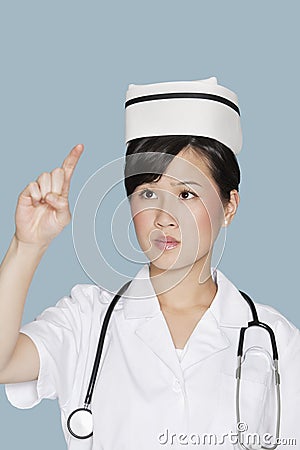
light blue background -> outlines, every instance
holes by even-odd
[[[70,200],[72,210],[83,183],[102,165],[124,154],[124,100],[128,83],[148,83],[171,80],[191,80],[217,76],[220,83],[238,93],[242,117],[244,144],[239,159],[242,171],[241,202],[236,218],[228,230],[226,248],[219,267],[237,286],[250,294],[256,301],[274,306],[300,328],[300,302],[298,289],[299,217],[299,52],[299,10],[297,2],[200,0],[102,1],[18,1],[2,2],[0,15],[1,69],[1,179],[1,259],[5,253],[14,232],[14,213],[18,195],[28,183],[44,171],[50,171],[61,163],[69,149],[81,141],[86,147],[73,178]],[[69,292],[73,284],[90,282],[77,260],[72,243],[71,224],[52,244],[39,266],[30,289],[23,322],[31,320],[41,311]],[[0,444],[3,449],[65,449],[58,407],[54,401],[45,401],[32,410],[21,411],[10,406],[1,387],[0,394]]]

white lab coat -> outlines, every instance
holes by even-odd
[[[6,385],[6,391],[9,401],[19,408],[31,408],[45,398],[58,398],[63,429],[69,450],[147,450],[189,448],[205,448],[239,449],[236,443],[235,382],[236,354],[240,328],[252,320],[251,311],[236,287],[218,270],[211,269],[218,288],[212,304],[198,323],[189,339],[180,363],[166,322],[149,278],[149,268],[146,264],[139,272],[128,289],[126,297],[120,299],[112,315],[106,338],[92,403],[94,434],[89,440],[79,440],[69,435],[66,426],[68,415],[75,409],[83,406],[93,364],[101,326],[107,307],[113,295],[95,285],[82,284],[74,286],[70,296],[64,297],[53,307],[48,308],[32,323],[25,325],[22,329],[36,344],[40,357],[40,372],[38,381]],[[300,331],[272,307],[256,303],[259,319],[269,324],[275,332],[279,355],[282,407],[281,438],[297,438],[297,445],[285,445],[278,448],[291,449],[300,448]],[[271,370],[264,353],[251,352],[244,369],[244,380],[241,389],[241,415],[250,432],[274,433],[276,417],[276,404],[274,400]],[[251,346],[261,346],[271,353],[268,333],[256,328],[246,335],[245,349]],[[216,444],[205,445],[205,433],[212,434],[211,441]]]

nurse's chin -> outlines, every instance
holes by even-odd
[[[154,270],[173,273],[176,277],[180,276],[180,278],[187,276],[192,270],[196,269],[200,274],[203,269],[203,266],[206,266],[209,253],[204,251],[203,254],[198,255],[176,254],[171,255],[171,253],[166,254],[165,252],[158,257],[154,258],[149,258],[150,264]],[[178,273],[175,275],[176,271]]]
[[[149,260],[151,266],[153,270],[157,270],[165,272],[184,272],[184,275],[187,275],[192,269],[194,265],[194,261],[190,261],[189,259],[183,260],[180,258],[167,258],[164,256],[162,256],[155,259],[153,259]]]

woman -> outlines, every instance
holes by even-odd
[[[251,310],[241,293],[218,269],[210,267],[213,245],[222,227],[228,226],[235,216],[239,202],[238,188],[240,177],[236,156],[241,147],[239,111],[235,94],[218,84],[215,78],[193,82],[176,82],[139,86],[131,85],[127,94],[126,113],[126,149],[125,184],[139,245],[150,261],[138,273],[114,308],[106,335],[97,379],[90,407],[93,413],[93,436],[84,440],[73,436],[67,426],[70,414],[84,404],[101,328],[108,305],[112,303],[113,294],[95,285],[77,285],[53,307],[43,312],[38,319],[19,330],[24,302],[34,271],[51,241],[70,220],[68,197],[71,177],[83,149],[81,145],[76,146],[66,158],[61,168],[41,175],[36,182],[30,183],[20,195],[16,213],[16,231],[0,270],[0,336],[1,340],[0,381],[5,384],[9,400],[19,408],[32,407],[44,398],[58,398],[61,411],[63,428],[69,449],[147,449],[193,447],[209,448],[219,447],[227,449],[238,448],[236,430],[236,355],[240,329],[252,320]],[[240,436],[250,449],[255,440],[251,433],[271,433],[261,444],[272,444],[276,435],[277,405],[270,339],[265,330],[254,326],[245,336],[246,359],[243,363],[239,405],[245,433]],[[279,372],[281,376],[281,437],[300,439],[298,428],[300,397],[300,332],[274,309],[264,305],[256,304],[259,318],[271,326],[275,333],[279,355]],[[293,443],[284,448],[295,448]]]

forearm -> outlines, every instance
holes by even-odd
[[[18,337],[21,324],[24,306],[29,288],[36,269],[41,259],[47,248],[28,244],[21,243],[14,236],[0,267],[0,370],[5,367],[12,355],[15,348]]]

